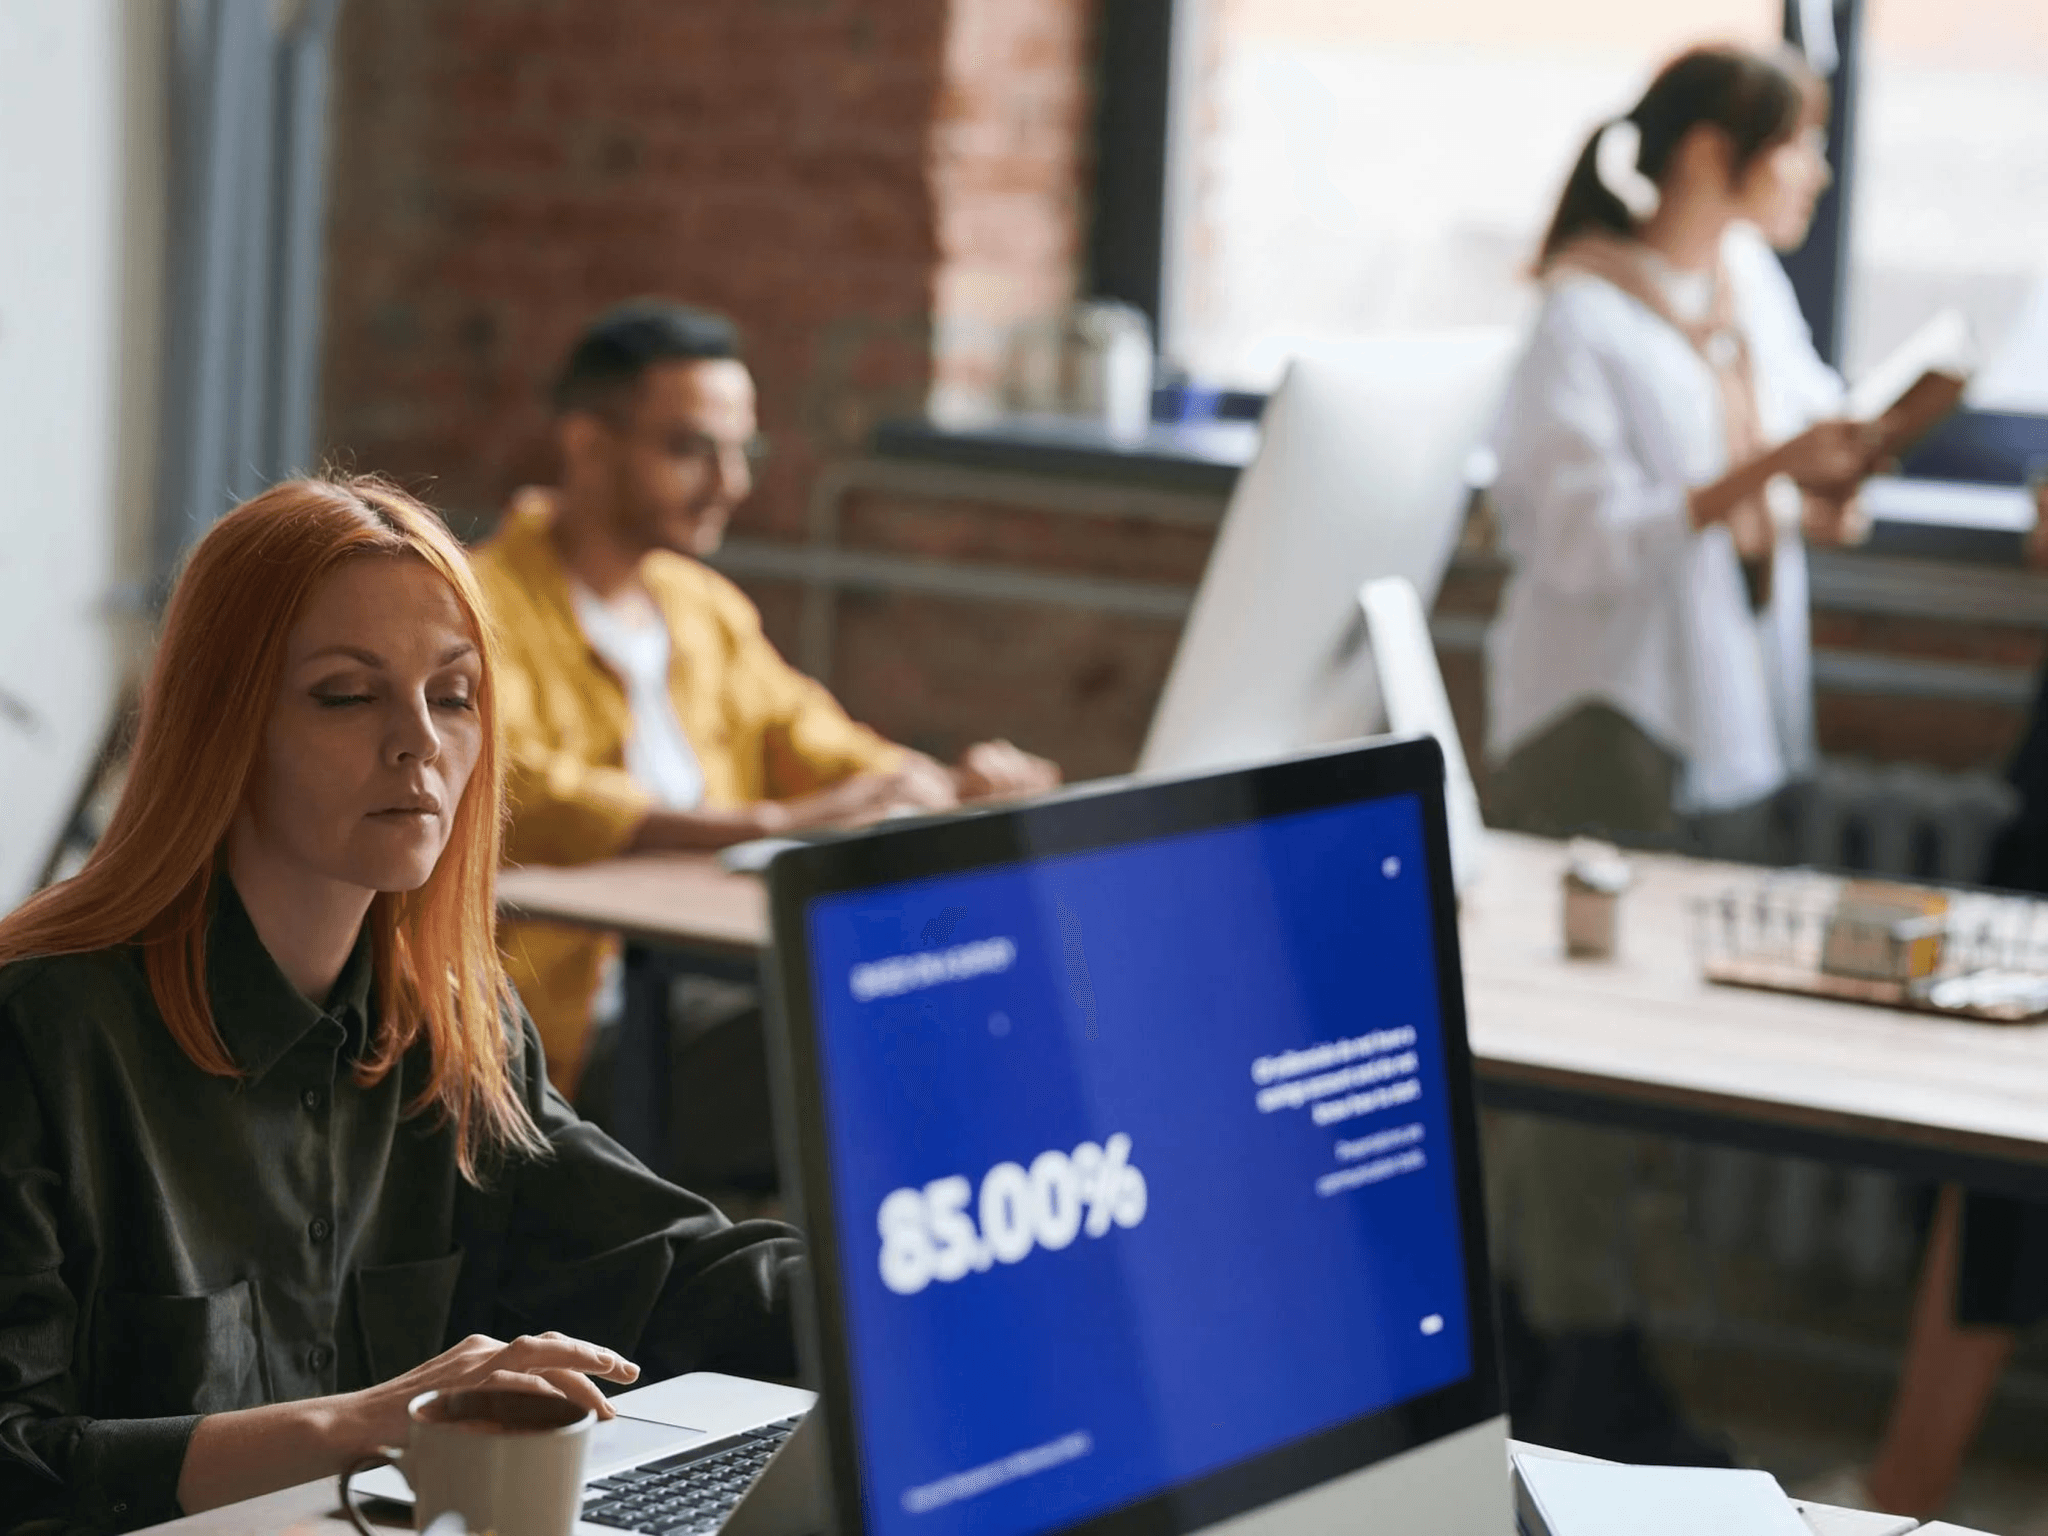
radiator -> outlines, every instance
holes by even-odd
[[[1799,795],[1794,810],[1794,837],[1798,861],[1815,867],[1970,885],[1981,880],[1993,838],[2017,808],[2017,795],[2004,779],[1980,772],[1948,773],[1914,764],[1872,764],[1854,759],[1826,759],[1815,778]]]

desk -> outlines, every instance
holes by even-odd
[[[1800,1156],[1883,1167],[1914,1177],[1956,1180],[2017,1193],[2048,1194],[2048,1027],[1988,1025],[1852,1004],[1718,986],[1702,980],[1692,941],[1691,902],[1758,881],[1758,870],[1667,856],[1635,856],[1636,883],[1623,899],[1617,959],[1609,962],[1570,962],[1560,954],[1562,848],[1544,840],[1494,833],[1485,874],[1463,903],[1461,930],[1468,1012],[1483,1099],[1492,1103]]]
[[[146,1529],[153,1536],[276,1536],[355,1536],[354,1528],[340,1512],[336,1479],[331,1477]],[[403,1512],[403,1523],[388,1524],[394,1534],[411,1531],[409,1512]]]
[[[615,931],[627,939],[717,961],[755,961],[768,940],[768,917],[765,882],[755,877],[727,873],[710,854],[636,855],[576,866],[532,866],[504,870],[498,880],[498,901],[503,916],[551,921]]]
[[[1489,1103],[1789,1154],[1872,1166],[2018,1193],[2048,1194],[2048,1027],[1985,1025],[1711,985],[1701,978],[1691,945],[1690,902],[1757,878],[1756,870],[1667,856],[1636,855],[1637,883],[1624,899],[1618,957],[1610,962],[1570,962],[1561,954],[1561,845],[1515,834],[1493,833],[1484,875],[1462,904],[1461,933],[1468,1011],[1481,1095]],[[757,953],[767,941],[765,890],[754,878],[725,873],[707,856],[645,856],[573,868],[509,870],[500,880],[500,902],[519,915],[616,929],[645,944],[731,962]]]
[[[695,971],[737,979],[754,980],[769,928],[765,884],[757,878],[726,873],[711,855],[638,855],[579,866],[537,866],[503,871],[498,882],[498,903],[504,916],[538,919],[618,932],[625,939],[623,1005],[606,1122],[613,1137],[655,1171],[674,1176],[670,1137],[672,1067],[668,1012],[669,983],[678,972]]]
[[[353,1527],[340,1515],[334,1479],[328,1478],[208,1513],[149,1528],[145,1536],[354,1536]],[[1898,1531],[1903,1528],[1889,1518],[1807,1504],[1799,1506],[1802,1515],[1815,1536],[1867,1536]],[[408,1524],[390,1526],[393,1531],[411,1530]]]

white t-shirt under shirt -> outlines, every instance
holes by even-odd
[[[585,638],[625,684],[632,725],[624,750],[626,770],[668,810],[693,810],[702,804],[705,786],[701,765],[682,728],[669,691],[670,636],[660,614],[646,594],[631,587],[609,603],[578,582],[570,582],[572,604]]]

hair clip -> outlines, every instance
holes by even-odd
[[[1661,200],[1658,186],[1639,169],[1641,138],[1640,128],[1630,118],[1621,118],[1607,125],[1600,134],[1595,149],[1594,166],[1599,183],[1621,202],[1633,219],[1639,222],[1655,215]]]

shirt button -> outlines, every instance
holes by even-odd
[[[312,1347],[308,1352],[306,1358],[307,1369],[316,1373],[325,1371],[333,1359],[333,1350],[324,1344]]]
[[[315,1111],[320,1108],[322,1101],[322,1096],[319,1090],[314,1088],[306,1088],[301,1095],[302,1106],[308,1111]]]
[[[325,1241],[331,1233],[332,1229],[330,1222],[326,1218],[316,1217],[309,1223],[308,1232],[311,1241],[317,1244]]]

